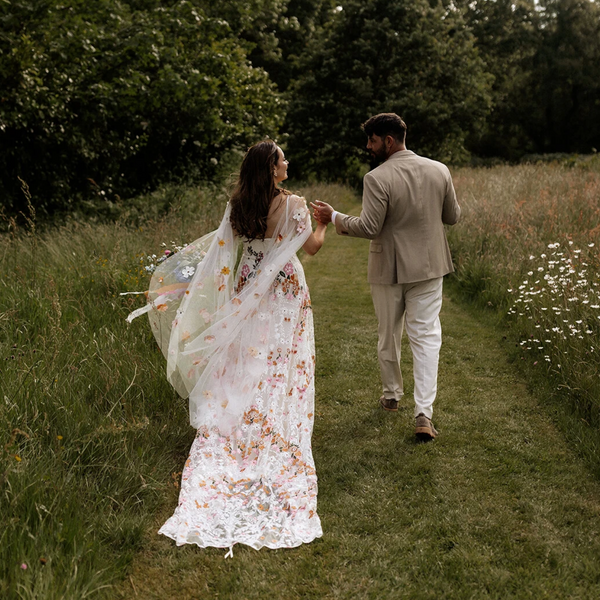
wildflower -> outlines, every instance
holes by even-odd
[[[20,566],[21,570],[26,570],[28,569],[28,565],[26,563],[22,563]]]

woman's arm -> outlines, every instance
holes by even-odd
[[[320,222],[317,222],[316,230],[312,233],[303,246],[303,248],[307,254],[311,255],[315,255],[319,251],[322,246],[324,242],[327,225]]]

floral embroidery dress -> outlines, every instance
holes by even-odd
[[[310,218],[304,199],[290,196],[273,238],[243,242],[241,258],[236,268],[238,238],[234,237],[228,222],[228,210],[218,231],[192,244],[187,254],[195,260],[204,252],[200,264],[192,268],[184,256],[158,273],[151,299],[150,319],[159,343],[166,344],[164,326],[159,317],[176,308],[168,334],[169,377],[176,388],[189,392],[191,424],[198,430],[183,471],[178,508],[158,532],[174,539],[179,546],[186,543],[226,548],[240,542],[256,549],[294,547],[323,535],[317,511],[317,480],[311,446],[314,411],[314,335],[310,297],[297,251],[311,233]],[[191,276],[190,267],[195,276],[184,286],[174,286],[166,278],[174,272]]]

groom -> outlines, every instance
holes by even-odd
[[[381,164],[365,176],[361,216],[357,217],[336,212],[329,204],[319,201],[313,203],[315,218],[324,223],[333,222],[338,234],[371,239],[367,275],[378,323],[378,356],[383,386],[383,394],[379,402],[384,410],[395,412],[403,392],[403,383],[400,367],[401,336],[405,325],[413,356],[416,435],[419,440],[427,441],[435,438],[437,433],[431,420],[434,400],[436,396],[439,354],[441,345],[441,329],[439,317],[442,301],[442,277],[454,270],[443,224],[456,224],[461,212],[448,168],[441,163],[419,156],[405,147],[406,126],[402,119],[394,113],[384,113],[372,117],[361,126],[368,137],[367,149]]]

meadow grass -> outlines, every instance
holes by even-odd
[[[487,316],[446,297],[442,317],[444,337],[435,421],[441,436],[432,444],[417,444],[414,439],[411,357],[404,343],[403,367],[407,396],[398,414],[382,412],[377,402],[381,390],[376,355],[376,321],[365,276],[369,242],[338,237],[330,230],[321,253],[303,260],[313,302],[317,348],[316,413],[313,447],[319,481],[318,510],[323,524],[324,538],[292,550],[259,551],[236,545],[233,560],[224,560],[225,550],[179,546],[155,533],[176,507],[178,490],[171,488],[148,531],[128,577],[118,589],[118,598],[333,599],[592,598],[600,593],[600,567],[597,558],[600,547],[600,487],[557,430],[507,356],[505,339]],[[357,200],[343,191],[314,187],[304,190],[307,197],[333,198],[334,206],[357,213]],[[177,470],[187,456],[184,450],[172,467]]]
[[[147,288],[146,256],[159,253],[163,242],[180,246],[214,228],[224,209],[223,197],[208,203],[205,192],[186,190],[171,213],[134,228],[129,222],[88,225],[73,222],[41,234],[26,228],[0,238],[0,359],[2,363],[0,533],[0,597],[13,598],[218,598],[491,598],[524,597],[589,598],[599,594],[600,487],[552,424],[505,354],[508,344],[491,324],[447,298],[443,312],[444,344],[436,422],[442,436],[435,444],[415,445],[412,427],[410,353],[402,357],[408,394],[406,406],[397,416],[382,412],[376,404],[380,386],[376,357],[376,326],[366,278],[367,242],[343,239],[329,231],[325,248],[317,256],[303,258],[314,305],[317,348],[317,412],[313,445],[320,485],[319,508],[325,533],[322,539],[294,550],[260,551],[236,547],[234,561],[225,561],[219,549],[180,548],[155,533],[176,507],[180,473],[194,434],[188,423],[187,404],[172,391],[164,376],[164,360],[143,320],[128,327],[123,318],[144,300],[117,294]],[[315,185],[302,188],[308,199],[318,198],[355,213],[360,209],[356,195],[345,187]],[[459,267],[468,262],[470,245],[455,238]],[[508,312],[517,296],[506,296],[503,311]]]
[[[74,222],[38,233],[30,212],[26,229],[13,230],[0,239],[0,362],[1,366],[0,439],[2,471],[0,502],[0,598],[84,598],[95,595],[118,577],[138,547],[145,527],[146,510],[157,505],[172,464],[171,452],[187,445],[185,419],[187,408],[165,380],[163,359],[146,327],[128,327],[124,319],[130,309],[141,302],[135,297],[119,298],[120,291],[147,289],[148,277],[142,260],[148,251],[160,251],[161,242],[186,242],[214,228],[223,210],[222,198],[207,200],[201,191],[186,190],[166,219],[150,221],[135,229],[125,222],[91,225]],[[169,452],[156,452],[167,440]]]
[[[600,194],[600,160],[586,162],[587,168],[572,168],[557,164],[543,164],[496,167],[492,169],[460,169],[455,174],[454,180],[463,211],[461,221],[448,232],[457,268],[455,280],[463,294],[500,312],[521,358],[535,368],[531,372],[554,382],[554,390],[570,401],[582,417],[596,427],[600,424]]]

